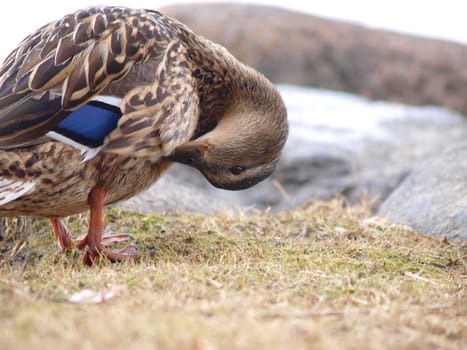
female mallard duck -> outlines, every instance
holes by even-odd
[[[287,137],[286,109],[277,90],[264,76],[239,62],[224,48],[194,33],[183,24],[158,12],[117,7],[93,7],[67,16],[43,27],[26,38],[8,57],[0,70],[0,216],[26,215],[48,217],[59,245],[62,249],[74,245],[68,230],[60,218],[90,209],[89,233],[76,245],[85,250],[83,261],[89,265],[100,254],[113,261],[137,257],[138,253],[129,250],[113,251],[106,245],[122,236],[103,236],[102,210],[104,205],[128,198],[149,187],[174,160],[198,168],[214,186],[232,190],[243,189],[258,183],[272,173]]]

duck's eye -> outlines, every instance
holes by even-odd
[[[191,164],[195,163],[195,158],[190,156],[185,159],[186,164]]]
[[[230,172],[235,175],[238,175],[242,173],[245,169],[244,167],[240,166],[235,166],[231,168],[230,167]]]

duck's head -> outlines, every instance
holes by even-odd
[[[224,114],[215,128],[202,136],[176,148],[168,159],[197,168],[208,179],[210,183],[219,188],[231,190],[239,190],[248,188],[267,178],[273,171],[279,159],[288,134],[287,113],[283,102],[278,92],[271,84],[267,91],[263,91],[256,99],[237,99],[235,104],[231,105]]]

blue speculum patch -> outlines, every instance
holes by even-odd
[[[87,104],[72,112],[52,130],[79,143],[89,147],[97,147],[102,145],[104,139],[110,132],[116,128],[118,121],[122,114],[118,107],[98,101],[92,101]]]

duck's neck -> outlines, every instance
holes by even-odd
[[[264,76],[240,62],[223,47],[188,31],[186,39],[190,53],[190,57],[195,67],[193,73],[197,81],[200,100],[200,119],[195,138],[213,129],[227,112],[238,109],[243,111],[257,108],[271,102],[271,96],[278,96],[276,89]],[[240,113],[237,115],[247,115],[250,113]],[[280,97],[276,104],[281,105]]]

